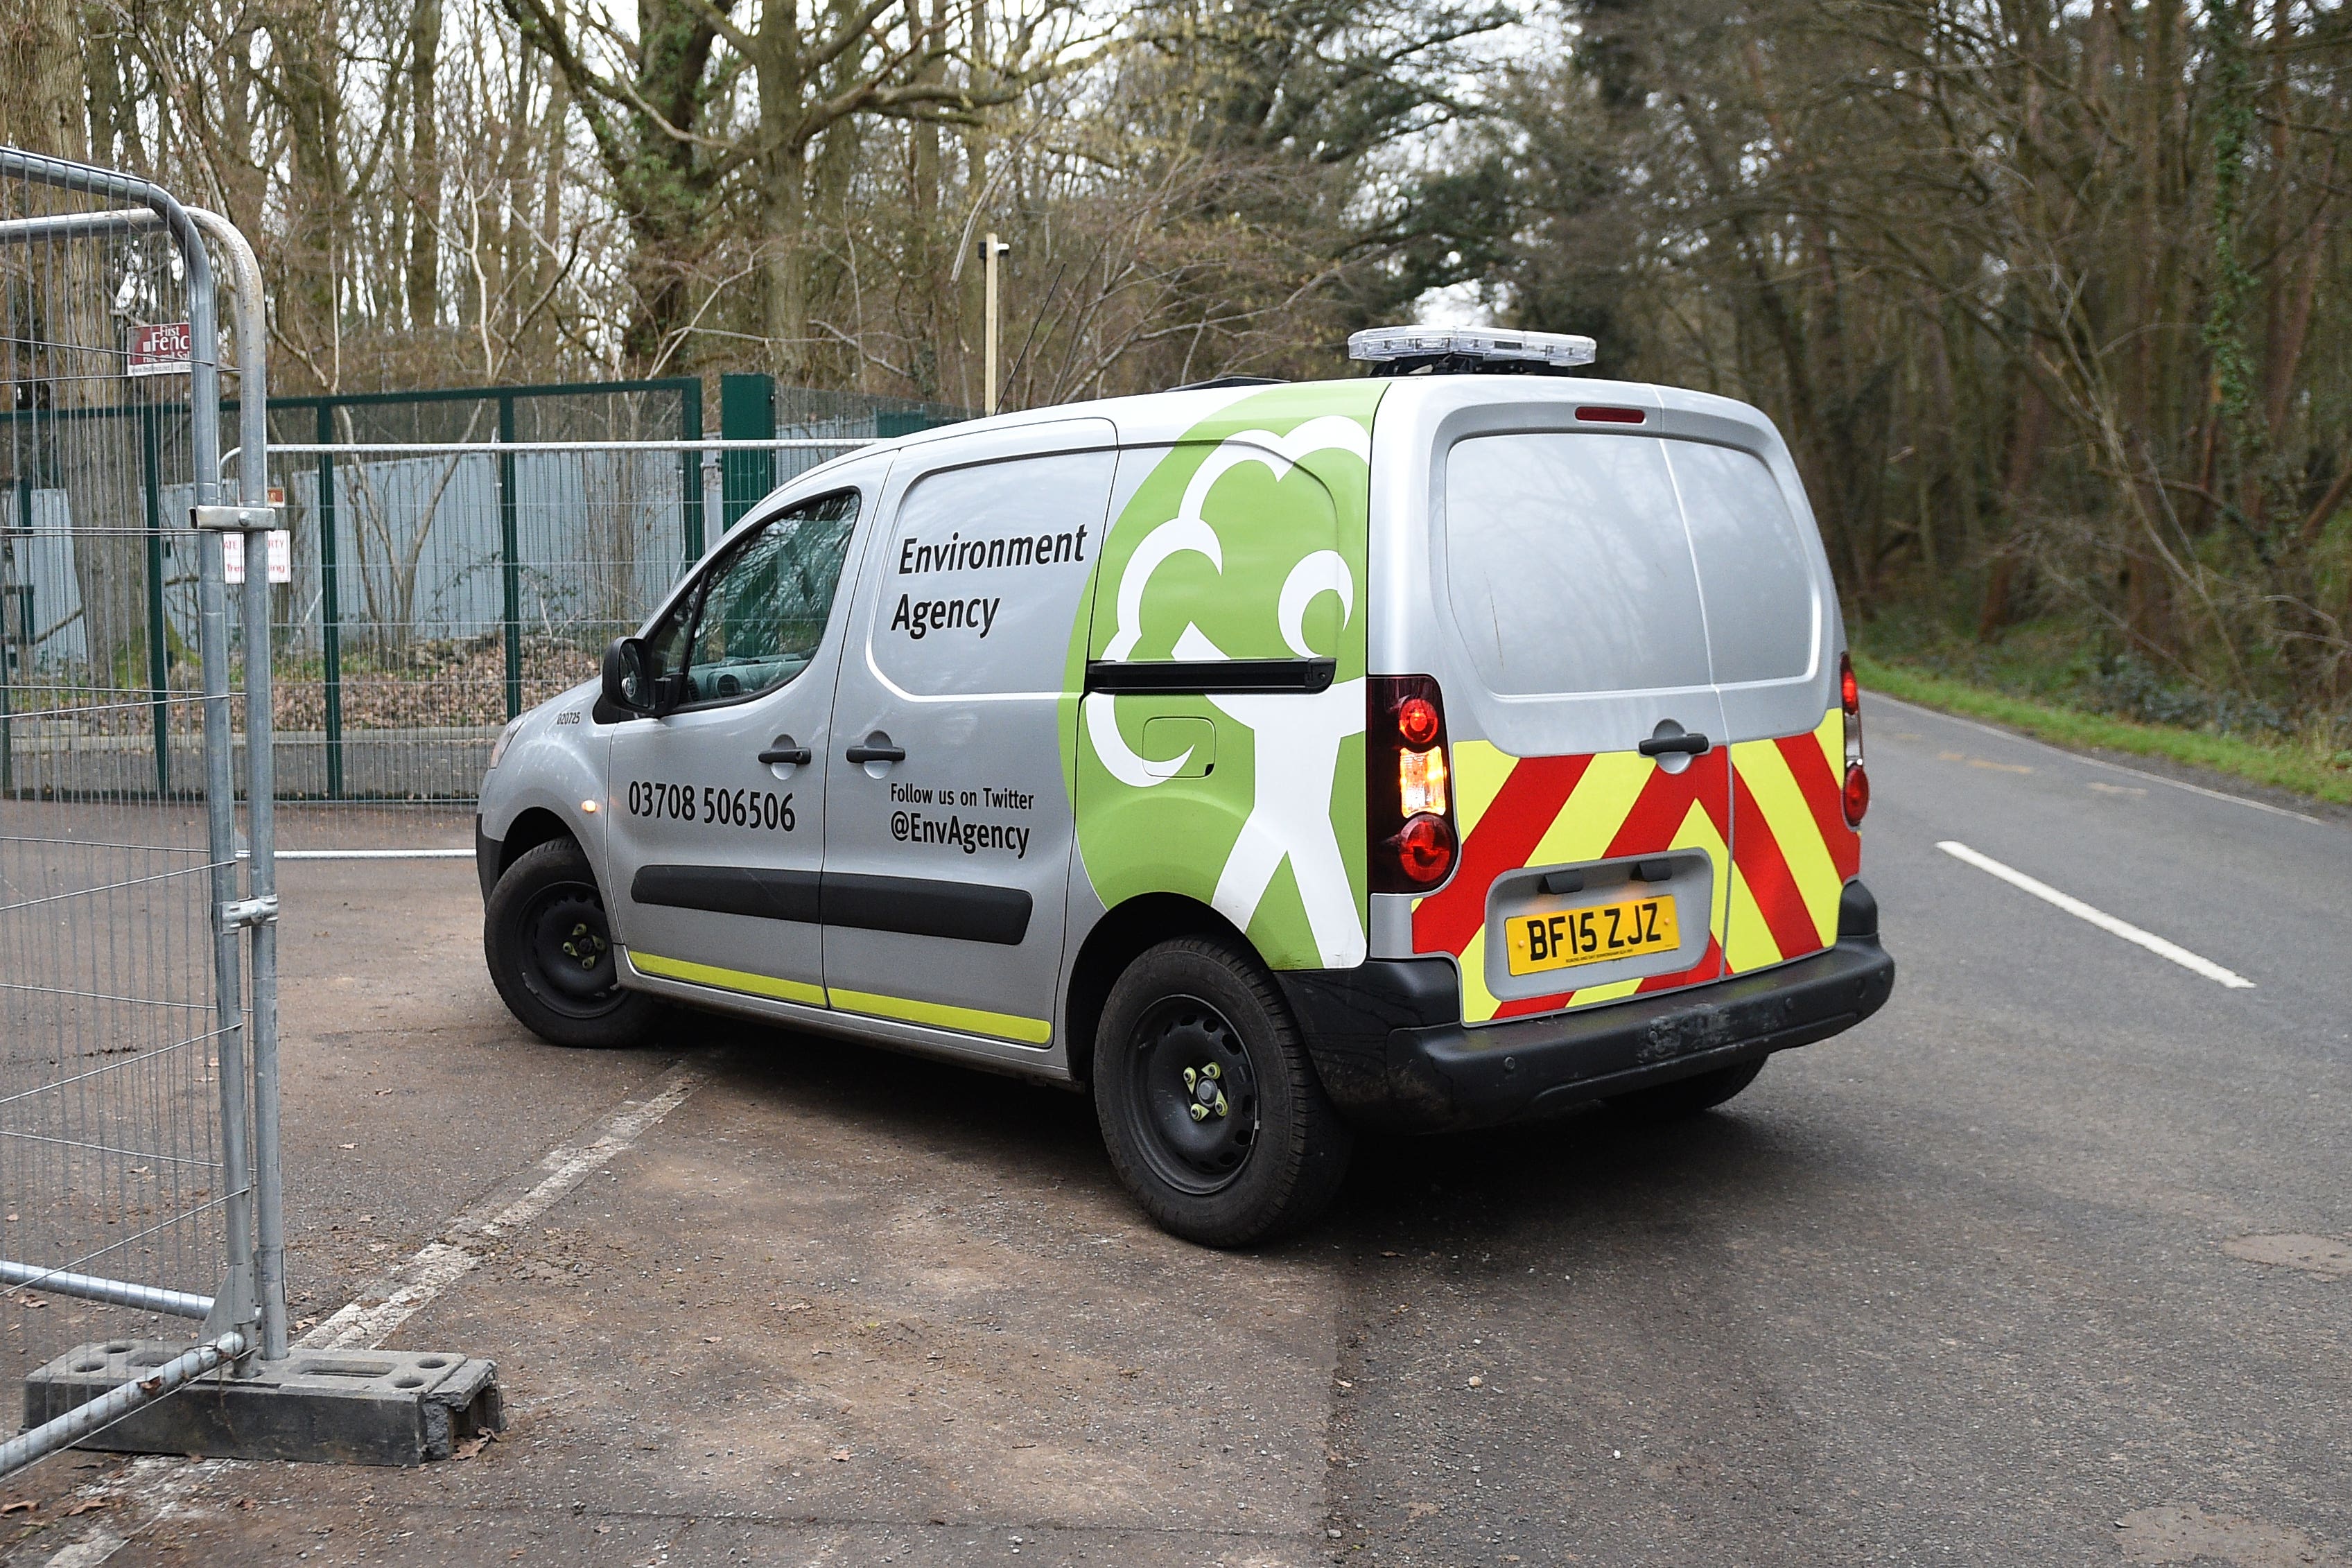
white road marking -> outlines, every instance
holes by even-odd
[[[1872,700],[1897,708],[1906,708],[2020,744],[2032,746],[2086,765],[2099,767],[2196,795],[2317,826],[2332,826],[2324,819],[2255,799],[2214,789],[2072,751],[2013,731],[1897,700],[1881,693],[1869,692]]]
[[[143,1516],[133,1522],[121,1518],[94,1523],[85,1536],[50,1554],[43,1568],[98,1568],[135,1539],[183,1510],[187,1497],[198,1485],[234,1465],[234,1460],[188,1460],[177,1457],[144,1456],[133,1458],[124,1470],[76,1489],[77,1500],[108,1501],[125,1499],[143,1510]]]
[[[2097,927],[2230,988],[2252,988],[2255,983],[2221,965],[2070,896],[1957,841],[1939,841],[1936,847],[1956,858],[1975,867]]]
[[[469,848],[375,848],[372,849],[278,849],[274,852],[274,859],[314,861],[351,860],[473,859],[476,852]],[[239,851],[238,859],[250,858],[247,853]]]
[[[436,1297],[485,1259],[509,1233],[537,1219],[589,1175],[631,1147],[645,1132],[660,1122],[707,1080],[704,1069],[682,1064],[664,1075],[654,1095],[613,1115],[592,1143],[551,1150],[539,1163],[548,1174],[521,1197],[488,1216],[465,1215],[452,1222],[443,1237],[428,1243],[395,1269],[370,1297],[350,1302],[295,1342],[304,1349],[375,1348]]]

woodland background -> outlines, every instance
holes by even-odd
[[[2337,761],[2352,741],[2352,15],[2336,0],[9,0],[0,16],[0,142],[151,172],[254,236],[271,282],[277,389],[329,392],[765,369],[791,383],[980,405],[980,235],[1007,239],[1003,398],[1015,408],[1232,374],[1342,374],[1349,330],[1434,316],[1593,334],[1603,374],[1679,383],[1755,401],[1778,420],[1798,455],[1861,645],[2050,690],[2109,711],[2302,741]]]

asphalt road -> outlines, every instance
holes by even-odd
[[[1139,1223],[1112,1180],[1083,1100],[1052,1090],[775,1033],[696,1023],[654,1051],[580,1056],[530,1043],[499,1012],[471,945],[478,910],[464,863],[289,867],[289,1135],[299,1315],[318,1319],[463,1213],[507,1203],[544,1179],[542,1151],[592,1143],[616,1108],[685,1086],[678,1108],[587,1175],[392,1338],[499,1360],[515,1428],[470,1459],[411,1473],[68,1457],[8,1486],[0,1562],[47,1564],[329,1562],[1384,1563],[2352,1563],[2352,827],[2281,814],[1873,699],[1864,868],[1901,972],[1887,1010],[1850,1035],[1781,1057],[1722,1111],[1662,1129],[1601,1112],[1504,1134],[1370,1147],[1328,1224],[1281,1249],[1227,1256],[1181,1247]],[[2229,989],[1938,850],[1954,840],[2253,981]]]

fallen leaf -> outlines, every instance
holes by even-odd
[[[486,1447],[495,1440],[495,1433],[485,1432],[455,1447],[452,1457],[459,1461],[470,1459],[480,1454]]]
[[[23,1500],[0,1506],[0,1515],[31,1511],[37,1510],[39,1504],[37,1500]]]
[[[82,1500],[65,1510],[65,1517],[75,1517],[110,1506],[109,1500],[99,1498]]]
[[[828,1458],[836,1462],[848,1462],[852,1457],[852,1452],[850,1448],[845,1447],[834,1448]]]

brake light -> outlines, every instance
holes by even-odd
[[[1424,697],[1413,696],[1402,700],[1397,709],[1397,726],[1400,736],[1409,747],[1428,747],[1439,738],[1442,718],[1435,703]]]
[[[1870,803],[1870,788],[1864,766],[1863,729],[1859,702],[1859,688],[1849,654],[1841,654],[1840,691],[1843,718],[1843,755],[1845,772],[1843,794],[1844,816],[1850,826],[1859,826]]]
[[[1414,893],[1431,890],[1450,874],[1459,847],[1454,821],[1443,700],[1437,683],[1426,676],[1371,677],[1367,681],[1367,824],[1370,847],[1370,883],[1372,891]]]

